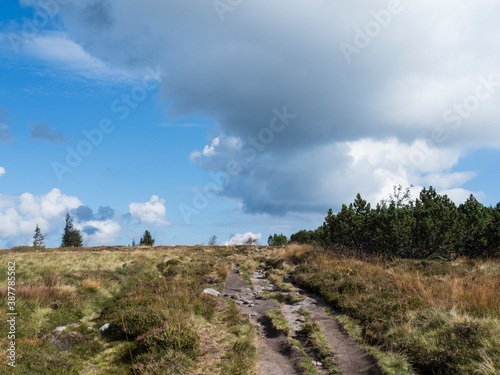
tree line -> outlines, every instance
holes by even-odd
[[[73,223],[74,219],[67,212],[65,222],[65,226],[60,247],[84,247],[84,240],[80,230],[74,227]],[[45,248],[45,236],[42,232],[37,223],[33,236],[33,247],[36,249]],[[149,231],[145,229],[144,235],[141,237],[139,245],[150,246],[154,246],[155,240]],[[134,239],[132,246],[137,246]]]
[[[315,230],[302,230],[292,235],[290,241],[301,243],[314,243],[325,247],[342,246],[368,255],[385,254],[396,256],[416,258],[441,257],[452,259],[460,256],[473,257],[500,255],[500,202],[494,207],[482,205],[472,194],[464,203],[457,206],[448,196],[438,194],[433,187],[423,188],[417,199],[412,200],[409,188],[404,191],[401,186],[394,188],[394,193],[388,201],[383,200],[373,208],[358,193],[353,203],[342,205],[341,211],[334,215],[332,208],[329,210],[323,224]]]

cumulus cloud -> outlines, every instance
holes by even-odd
[[[113,244],[119,238],[122,229],[119,223],[121,217],[113,208],[100,206],[96,214],[90,207],[85,205],[76,197],[65,195],[59,189],[55,188],[46,194],[38,196],[30,193],[25,193],[18,196],[0,195],[0,246],[10,246],[31,244],[34,230],[37,224],[53,246],[53,241],[59,241],[61,232],[64,226],[65,215],[68,211],[75,220],[74,226],[81,231],[90,244],[95,245]]]
[[[142,222],[150,224],[159,225],[171,225],[166,219],[166,215],[165,200],[161,199],[157,196],[153,195],[149,202],[143,203],[132,203],[129,205],[129,209],[131,216],[138,219]]]
[[[2,177],[6,172],[4,167],[0,167],[0,177]]]
[[[162,99],[169,103],[168,123],[193,114],[205,114],[216,126],[217,142],[198,147],[189,157],[202,168],[223,173],[229,160],[240,162],[241,170],[221,192],[224,196],[241,200],[245,211],[281,214],[292,211],[321,211],[351,199],[357,190],[375,198],[401,181],[413,185],[437,183],[444,189],[461,189],[463,183],[474,176],[474,171],[457,174],[452,170],[467,151],[483,147],[500,148],[500,128],[496,125],[500,114],[500,86],[497,72],[500,52],[490,47],[499,43],[500,27],[494,16],[500,11],[500,4],[491,0],[440,2],[429,0],[402,3],[402,10],[347,63],[340,43],[354,43],[356,28],[363,29],[374,13],[387,8],[387,1],[328,2],[317,0],[244,2],[220,19],[211,2],[198,2],[149,0],[141,3],[134,1],[82,0],[63,7],[60,15],[66,29],[65,37],[82,47],[83,53],[111,66],[134,71],[148,65],[159,64],[172,74],[161,86]],[[283,131],[274,133],[271,141],[265,143],[261,136],[284,105],[296,116]],[[420,162],[416,151],[424,142],[439,157],[425,156]],[[409,168],[402,168],[399,159],[412,158]],[[369,155],[360,152],[361,147],[373,147]],[[238,140],[236,147],[230,147],[228,139]]]
[[[218,137],[213,140],[211,145],[210,146],[206,145],[202,153],[203,156],[211,156],[215,155],[215,149],[218,145],[219,147],[219,139]]]
[[[30,193],[25,193],[19,196],[0,195],[0,238],[7,240],[12,240],[24,243],[28,243],[37,224],[44,233],[51,233],[59,229],[59,227],[64,221],[64,215],[69,211],[83,205],[78,198],[65,195],[58,189],[54,188],[48,194],[37,196]]]
[[[255,242],[259,241],[262,237],[262,233],[255,234],[251,232],[246,232],[248,233],[240,234],[235,234],[231,237],[229,241],[224,242],[224,246],[236,245],[240,245],[245,244],[250,240],[254,241]]]
[[[64,143],[69,140],[59,131],[53,126],[51,126],[48,122],[44,122],[39,124],[30,124],[31,131],[30,132],[30,140],[56,144],[59,143]]]
[[[77,224],[77,228],[79,229],[88,236],[89,241],[97,245],[108,244],[112,244],[118,238],[121,233],[121,226],[117,223],[111,220],[100,221],[92,220]]]

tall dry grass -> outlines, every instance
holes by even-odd
[[[440,374],[495,374],[500,372],[500,262],[493,260],[475,260],[461,259],[451,262],[395,259],[367,258],[316,250],[309,247],[301,248],[295,245],[288,250],[278,249],[273,255],[291,264],[298,264],[297,260],[302,261],[292,273],[292,278],[302,286],[322,295],[336,309],[356,319],[360,324],[364,338],[370,343],[386,349],[406,353],[419,371]]]

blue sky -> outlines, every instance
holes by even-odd
[[[231,5],[224,1],[209,2],[106,0],[54,1],[21,0],[1,2],[0,37],[0,248],[29,243],[36,223],[47,236],[48,246],[59,246],[66,211],[71,212],[90,245],[132,243],[148,228],[160,244],[198,244],[217,234],[219,243],[234,243],[253,235],[265,243],[268,235],[279,231],[289,235],[303,228],[316,229],[330,206],[336,210],[359,192],[373,203],[389,196],[393,185],[414,186],[414,196],[421,187],[431,185],[461,204],[472,192],[487,206],[498,203],[500,130],[498,125],[500,94],[499,52],[490,46],[498,44],[497,5],[486,0],[449,2],[365,1],[354,4],[303,0],[290,5],[283,0],[270,4],[262,0]]]

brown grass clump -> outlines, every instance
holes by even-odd
[[[82,287],[90,291],[98,291],[100,288],[102,283],[99,281],[97,280],[87,279],[82,282]]]
[[[31,301],[41,303],[48,303],[51,301],[56,300],[68,302],[73,302],[75,297],[73,293],[69,292],[58,287],[50,287],[41,285],[39,286],[28,285],[26,286],[20,286],[16,288],[16,298],[19,300]],[[2,287],[4,288],[0,288],[0,298],[6,298],[8,291],[7,287]]]

